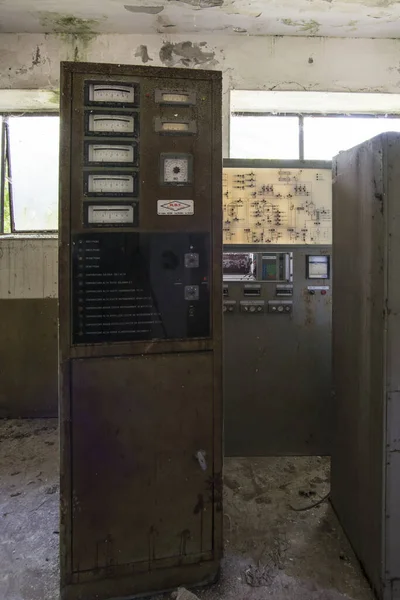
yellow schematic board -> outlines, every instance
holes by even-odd
[[[314,245],[321,244],[328,245],[332,243],[332,177],[331,170],[326,169],[224,168],[223,175],[223,244],[307,244]]]

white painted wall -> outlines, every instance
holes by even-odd
[[[7,236],[0,240],[0,300],[57,298],[58,294],[58,241],[56,237],[50,238],[44,237]]]
[[[101,35],[86,43],[69,35],[15,34],[0,34],[0,90],[59,90],[59,64],[61,60],[71,60],[78,54],[79,60],[131,64],[143,64],[138,48],[145,45],[150,59],[146,64],[154,66],[183,66],[217,69],[223,71],[223,108],[224,156],[227,156],[228,140],[229,89],[338,91],[400,93],[400,40],[287,37],[263,37],[208,35],[173,36],[151,35]],[[2,238],[0,242],[0,298],[57,297],[57,240],[34,240]],[[42,93],[33,95],[26,108],[56,108],[57,94]],[[159,53],[166,43],[172,44],[171,61],[163,61]],[[182,51],[181,42],[191,42],[192,46]],[[11,108],[9,93],[3,105]]]
[[[227,156],[228,140],[229,89],[256,89],[370,92],[400,93],[400,40],[378,39],[283,37],[204,35],[99,35],[87,43],[70,35],[14,34],[0,34],[0,89],[59,89],[59,64],[61,60],[73,60],[77,54],[79,60],[131,64],[143,64],[139,51],[141,46],[146,46],[150,60],[144,64],[155,66],[161,65],[218,69],[223,72],[224,82],[223,111],[224,155]],[[171,45],[171,60],[161,60],[160,52],[167,42]],[[193,45],[182,49],[182,42],[189,42]]]

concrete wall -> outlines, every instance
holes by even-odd
[[[0,356],[0,417],[50,416],[57,413],[57,251],[58,243],[57,238],[50,239],[44,238],[37,239],[25,236],[24,238],[7,237],[0,240],[0,315],[1,329]]]
[[[223,72],[223,118],[224,156],[228,156],[229,89],[338,91],[400,93],[400,40],[315,38],[297,37],[252,37],[244,35],[147,35],[97,35],[86,33],[81,37],[64,34],[45,35],[37,34],[0,34],[0,89],[24,90],[37,89],[50,91],[35,100],[35,108],[56,108],[59,100],[59,60],[73,60],[218,69]],[[0,349],[0,416],[33,416],[41,414],[55,414],[57,407],[57,375],[56,276],[57,240],[24,239],[0,238],[0,303],[2,330]]]
[[[107,35],[75,37],[68,34],[49,35],[33,34],[0,34],[0,88],[28,89],[37,88],[57,91],[59,87],[59,60],[79,60],[117,63],[207,68],[222,70],[224,79],[223,110],[224,155],[227,156],[228,139],[229,89],[301,90],[399,93],[400,89],[400,40],[291,37],[254,37],[243,35],[146,35]],[[52,97],[53,107],[58,101],[56,92]]]

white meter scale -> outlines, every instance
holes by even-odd
[[[162,131],[169,132],[188,132],[189,130],[189,123],[185,122],[175,122],[172,121],[168,122],[163,122],[161,127]]]
[[[184,93],[163,92],[161,95],[161,101],[165,103],[170,103],[185,104],[189,102],[190,98],[189,94],[185,93]]]
[[[189,172],[189,159],[186,157],[177,158],[172,157],[170,158],[164,158],[163,165],[163,179],[165,183],[188,183],[190,179]]]
[[[88,144],[88,161],[91,163],[134,163],[134,146],[130,144],[113,145],[115,144]]]
[[[126,104],[133,104],[135,100],[135,91],[134,86],[121,84],[99,83],[91,83],[89,86],[88,98],[90,102],[99,103],[108,103],[125,105]]]
[[[87,219],[89,225],[105,225],[103,226],[119,224],[132,224],[134,220],[134,211],[133,206],[117,205],[112,205],[92,206],[94,205],[88,207]]]
[[[122,134],[128,134],[132,135],[136,133],[135,120],[133,115],[125,114],[127,115],[119,114],[97,114],[90,113],[88,121],[88,131],[95,133]]]
[[[116,174],[100,173],[98,174],[88,174],[87,179],[87,192],[91,194],[133,195],[134,191],[134,179],[132,175],[126,174]]]

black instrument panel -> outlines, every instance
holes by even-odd
[[[73,344],[85,344],[124,341],[206,338],[211,336],[210,283],[210,237],[208,233],[177,233],[100,232],[74,235],[72,239],[72,294],[73,314],[72,337]]]

